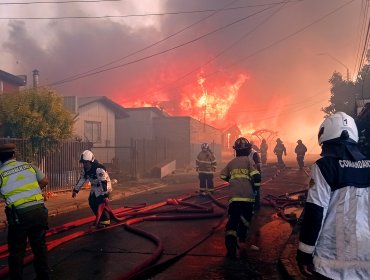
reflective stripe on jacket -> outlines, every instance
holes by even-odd
[[[196,161],[196,167],[199,173],[214,173],[215,170],[217,166],[217,163],[214,155],[211,151],[207,150],[209,151],[201,151],[198,155]]]
[[[39,186],[36,174],[36,171],[32,165],[28,163],[14,160],[9,160],[3,164],[0,168],[0,179],[1,195],[5,198],[5,202],[8,207],[14,206],[17,207],[23,204],[31,202],[37,202],[44,203],[42,192]]]
[[[241,156],[233,159],[227,164],[220,174],[221,179],[229,182],[230,192],[230,202],[235,201],[255,202],[255,197],[252,183],[256,186],[260,186],[260,173],[255,168],[248,157],[249,156]]]
[[[103,165],[94,160],[92,167],[89,171],[82,170],[80,174],[79,180],[74,188],[77,192],[81,189],[85,182],[90,182],[91,186],[91,190],[90,193],[94,193],[96,197],[110,193],[112,190],[111,180],[108,173]]]
[[[370,160],[361,160],[356,162],[329,157],[320,158],[312,167],[310,183],[300,237],[299,250],[313,257],[313,261],[317,272],[331,279],[370,279]]]

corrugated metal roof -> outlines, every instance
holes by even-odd
[[[169,115],[165,111],[160,109],[161,108],[155,107],[134,107],[130,108],[125,108],[126,111],[148,111],[148,110],[152,111],[157,114],[160,115],[168,117]]]
[[[118,104],[114,102],[105,96],[93,96],[89,97],[78,97],[77,100],[78,108],[83,107],[95,102],[100,102],[102,103],[112,110],[115,114],[117,118],[128,118],[129,114],[127,113],[125,108]]]
[[[2,80],[11,84],[19,86],[24,86],[27,84],[27,80],[26,75],[19,76],[15,76],[15,75],[9,73],[2,70],[0,70],[0,80]]]

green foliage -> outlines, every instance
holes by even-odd
[[[34,144],[50,146],[55,146],[62,141],[71,137],[73,132],[73,116],[64,106],[63,99],[50,89],[45,87],[36,88],[28,88],[20,92],[6,93],[0,96],[0,123],[2,124],[4,136],[14,138],[21,138],[29,140]],[[52,148],[45,148],[48,150]]]
[[[329,80],[329,82],[331,85],[331,95],[329,101],[330,105],[321,109],[328,116],[336,112],[340,111],[344,112],[353,117],[356,117],[356,100],[361,99],[368,99],[370,95],[370,84],[369,65],[364,65],[355,82],[351,81],[343,80],[342,76],[339,72],[334,72],[332,76]]]

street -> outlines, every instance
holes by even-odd
[[[169,178],[167,186],[156,190],[151,190],[119,200],[111,201],[110,208],[115,209],[137,207],[136,213],[132,216],[128,216],[121,212],[125,222],[113,222],[111,227],[100,231],[91,230],[91,222],[47,238],[50,244],[60,243],[51,250],[49,255],[52,279],[204,279],[285,279],[278,266],[279,256],[292,230],[292,224],[282,218],[267,200],[262,200],[261,210],[255,214],[246,244],[240,244],[239,257],[236,261],[225,258],[224,237],[224,226],[226,221],[225,210],[222,206],[227,204],[227,188],[220,179],[215,178],[216,185],[221,187],[213,194],[218,204],[207,196],[200,196],[196,193],[198,184],[197,175],[185,175]],[[263,176],[262,197],[282,195],[304,189],[309,181],[306,173],[298,168],[292,159],[285,169],[279,170],[274,164],[263,167]],[[50,218],[50,228],[91,216],[91,210],[87,208]],[[25,279],[34,279],[33,266],[27,265],[24,271]],[[129,225],[132,217],[143,217],[149,220],[136,221]],[[146,232],[159,239],[159,244],[147,237]],[[130,227],[142,231],[144,235],[130,231]],[[146,209],[142,215],[137,214],[141,207]],[[3,258],[1,264],[6,266],[6,258]],[[0,240],[6,240],[3,232]],[[69,242],[60,242],[62,237]],[[179,197],[178,202],[172,200]],[[288,209],[289,213],[296,210]]]

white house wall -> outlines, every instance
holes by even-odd
[[[100,122],[101,124],[101,141],[98,143],[93,143],[93,151],[96,157],[100,162],[105,163],[110,163],[115,156],[115,150],[112,148],[105,148],[108,147],[114,147],[116,143],[115,142],[115,123],[116,121],[114,112],[110,108],[103,104],[99,102],[93,102],[93,103],[83,106],[79,108],[79,113],[78,118],[75,124],[75,133],[80,136],[81,136],[83,140],[87,140],[84,134],[84,129],[85,121]]]

